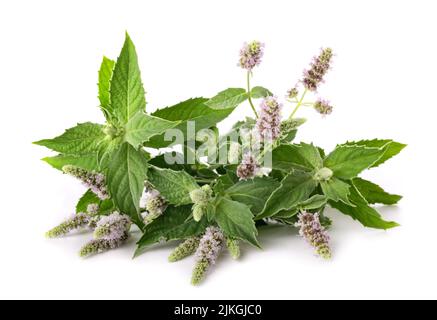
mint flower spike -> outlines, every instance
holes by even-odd
[[[321,99],[318,99],[314,104],[314,109],[319,113],[324,116],[328,115],[332,113],[333,107],[330,105],[329,101]]]
[[[243,158],[240,164],[237,168],[237,176],[238,176],[240,180],[245,180],[252,179],[261,174],[261,167],[258,162],[256,158],[250,153],[247,153],[243,155]]]
[[[70,218],[61,223],[61,224],[50,230],[46,233],[46,237],[49,238],[56,238],[65,235],[74,230],[86,227],[88,227],[88,226],[90,222],[90,216],[84,213],[78,213]]]
[[[213,194],[213,192],[212,188],[208,185],[205,185],[200,188],[191,191],[190,193],[190,197],[193,203],[192,211],[194,220],[198,222],[202,219],[203,215],[207,212],[208,208],[208,206],[212,198]]]
[[[242,68],[251,71],[255,66],[259,65],[264,54],[264,44],[258,41],[253,41],[248,43],[244,43],[244,44],[240,51],[240,57],[238,65]]]
[[[62,168],[63,172],[77,178],[82,181],[85,186],[92,190],[92,192],[96,194],[101,200],[105,200],[109,198],[109,196],[106,185],[106,179],[103,174],[94,172],[90,172],[84,169],[71,165],[67,165]]]
[[[324,227],[320,224],[320,218],[318,213],[301,212],[298,216],[298,222],[294,225],[300,228],[299,234],[306,239],[309,244],[315,248],[317,254],[321,257],[325,259],[330,259],[332,255],[330,250],[329,243],[330,238]]]
[[[193,272],[191,282],[194,285],[198,285],[205,277],[207,272],[211,266],[215,264],[224,244],[225,238],[221,230],[215,226],[211,226],[206,229],[204,234],[201,238],[198,247],[196,251],[196,263]]]
[[[297,98],[297,97],[299,93],[298,89],[295,87],[292,88],[287,91],[287,93],[286,98],[290,99],[294,99]]]
[[[174,250],[169,256],[168,258],[169,262],[175,262],[183,259],[195,253],[200,241],[200,237],[192,237],[187,239],[183,242],[177,247]]]
[[[240,250],[239,241],[235,239],[227,238],[226,241],[226,246],[233,259],[236,260],[240,257],[241,253]]]
[[[128,239],[129,235],[125,233],[122,238],[112,240],[102,239],[96,239],[91,241],[81,248],[80,252],[79,253],[80,257],[87,257],[96,254],[102,253],[109,250],[118,248],[119,247]]]
[[[149,224],[154,220],[163,214],[167,207],[167,204],[164,198],[160,195],[159,191],[154,189],[150,189],[146,188],[140,201],[140,207],[145,210],[142,214],[143,220],[146,225]]]
[[[280,136],[281,128],[281,113],[282,105],[277,101],[277,97],[270,96],[265,98],[262,102],[260,106],[260,111],[259,116],[256,123],[256,127],[262,139],[276,140]]]
[[[302,81],[305,88],[310,91],[317,91],[318,85],[323,82],[323,78],[329,69],[330,67],[331,60],[333,56],[332,49],[328,48],[324,48],[326,49],[322,49],[320,55],[316,57],[314,57],[309,69],[304,71],[304,77]]]

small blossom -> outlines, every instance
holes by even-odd
[[[167,259],[171,262],[175,262],[183,259],[195,253],[200,241],[200,237],[193,237],[188,239],[183,242],[177,247],[173,251]]]
[[[259,175],[261,171],[261,167],[254,156],[250,153],[246,153],[243,157],[241,164],[237,167],[237,176],[241,179],[239,180],[244,180],[251,179]]]
[[[192,284],[195,285],[199,284],[202,281],[211,265],[215,264],[221,250],[222,250],[224,241],[224,236],[220,229],[213,226],[209,226],[206,230],[204,234],[200,240],[199,245],[196,251],[196,264],[193,271],[192,280]]]
[[[299,92],[297,88],[295,87],[292,88],[287,91],[287,95],[286,97],[290,99],[296,98],[298,96]]]
[[[330,48],[326,48],[321,51],[320,55],[314,58],[311,64],[310,69],[304,71],[304,77],[302,81],[306,89],[312,91],[316,91],[320,83],[323,82],[323,78],[329,69],[332,56],[333,56],[332,50]]]
[[[94,235],[95,239],[117,240],[118,239],[123,238],[126,233],[128,233],[131,225],[131,221],[127,215],[122,215],[117,212],[115,212],[110,215],[102,217],[97,223],[96,228],[94,231]]]
[[[96,215],[99,211],[100,208],[98,204],[94,203],[95,204],[89,204],[87,207],[87,213],[90,215]]]
[[[156,189],[147,188],[143,194],[140,200],[140,207],[146,210],[142,214],[143,219],[145,224],[149,224],[150,223],[161,215],[166,210],[167,206],[165,199],[160,195],[159,191],[155,190]]]
[[[276,97],[269,96],[265,98],[262,102],[260,106],[260,114],[257,120],[256,125],[257,130],[260,135],[262,139],[275,140],[280,136],[281,113],[282,105],[278,102]]]
[[[330,104],[329,101],[320,99],[315,102],[314,107],[317,112],[323,115],[328,115],[332,113],[333,108]]]
[[[193,216],[194,220],[198,222],[202,219],[203,215],[207,212],[209,203],[211,200],[213,193],[212,189],[209,185],[205,185],[200,188],[194,190],[190,192],[190,197],[193,202],[194,203],[192,208]]]
[[[46,235],[47,238],[54,238],[59,237],[65,235],[74,230],[82,228],[88,227],[90,222],[90,216],[84,213],[78,213],[60,224],[56,227],[47,232]]]
[[[111,240],[105,239],[96,239],[91,241],[81,248],[79,255],[82,257],[86,257],[91,255],[100,253],[113,249],[120,247],[123,243],[125,241],[129,238],[127,233],[120,238]]]
[[[260,64],[264,53],[264,44],[258,41],[253,41],[249,43],[245,43],[240,51],[239,66],[244,69],[250,71],[256,66]]]
[[[325,259],[331,259],[331,251],[329,245],[329,236],[324,228],[320,222],[319,215],[320,214],[316,213],[303,212],[298,215],[298,222],[294,225],[300,228],[299,234],[306,239],[308,243],[316,249],[316,253],[320,256]]]
[[[77,178],[82,181],[85,186],[89,188],[93,192],[102,200],[108,199],[109,196],[106,185],[106,179],[104,175],[100,173],[92,172],[83,169],[72,165],[68,165],[63,167],[64,172],[73,176]]]
[[[240,256],[240,249],[238,240],[227,238],[226,241],[226,246],[233,259],[237,260]]]

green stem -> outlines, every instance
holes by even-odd
[[[293,111],[290,116],[289,119],[292,119],[294,115],[295,115],[299,108],[301,106],[305,96],[308,90],[306,88],[302,95],[294,110]]]
[[[258,118],[258,114],[252,100],[251,94],[250,79],[251,72],[249,70],[247,73],[247,88],[248,100],[251,107],[256,117],[257,118]]]

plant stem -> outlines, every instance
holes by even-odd
[[[251,73],[249,70],[247,73],[247,88],[248,100],[251,107],[256,117],[257,118],[258,118],[258,114],[254,105],[252,101],[251,95],[250,78]]]
[[[290,119],[292,119],[294,115],[295,115],[299,108],[301,106],[305,96],[308,90],[306,89],[305,89],[302,95],[295,108],[291,114],[289,118]]]

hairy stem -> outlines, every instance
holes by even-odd
[[[247,73],[247,88],[248,100],[251,107],[256,117],[257,118],[258,118],[258,114],[252,100],[251,94],[250,79],[251,73],[249,70]]]

